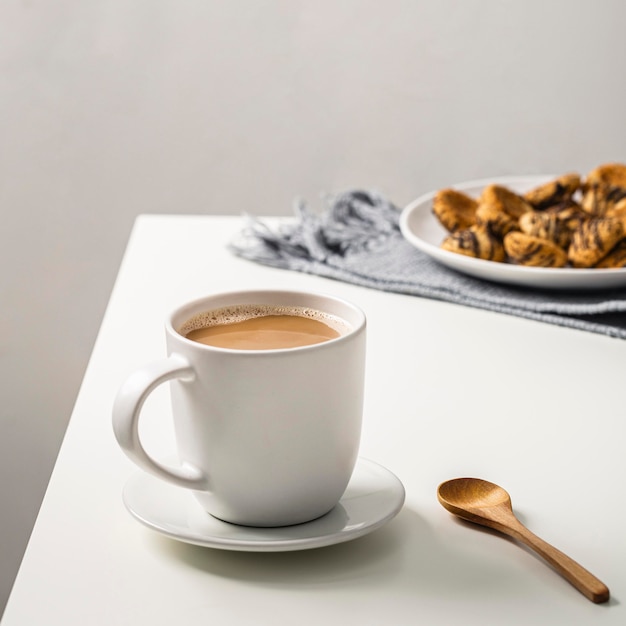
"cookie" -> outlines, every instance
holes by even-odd
[[[526,266],[556,268],[564,267],[567,263],[567,255],[565,251],[554,243],[548,240],[537,237],[521,232],[510,232],[504,239],[504,246],[507,256],[513,263]]]
[[[476,200],[468,195],[453,189],[444,189],[437,192],[433,200],[432,210],[439,221],[447,231],[452,233],[472,226],[476,222],[475,215],[478,204]]]
[[[611,269],[626,267],[626,239],[621,239],[606,256],[601,259],[595,266],[596,268]]]
[[[599,166],[589,172],[585,179],[585,185],[603,185],[611,187],[615,187],[626,188],[626,165],[619,163],[607,163]]]
[[[626,188],[616,187],[612,187],[604,185],[595,184],[586,186],[582,199],[581,205],[584,211],[590,215],[596,217],[601,217],[606,215],[611,212],[612,208],[626,198]]]
[[[502,262],[505,258],[505,254],[503,246],[500,240],[495,234],[485,227],[481,225],[475,225],[467,229],[457,231],[451,234],[442,242],[441,247],[445,250],[471,257],[498,262]]]
[[[482,201],[478,204],[476,212],[476,223],[485,227],[490,230],[499,237],[503,237],[509,232],[519,229],[517,221],[509,215],[493,204]]]
[[[626,165],[615,163],[600,166],[589,172],[584,182],[583,189],[582,207],[589,214],[593,216],[605,216],[617,203],[626,198]]]
[[[551,241],[561,248],[568,248],[572,234],[572,230],[568,227],[567,222],[559,219],[558,214],[552,212],[532,211],[526,213],[519,218],[519,226],[521,231],[528,235]]]
[[[574,173],[566,174],[533,189],[525,193],[524,197],[532,206],[536,210],[543,210],[549,207],[560,203],[571,198],[580,187],[581,183],[580,175]]]
[[[626,219],[626,197],[607,208],[605,215],[608,217],[620,219],[623,223]]]
[[[480,202],[493,205],[513,218],[518,219],[524,213],[533,209],[533,207],[523,197],[507,188],[499,185],[491,184],[484,188],[480,198]]]
[[[568,259],[573,266],[581,268],[592,267],[602,259],[618,242],[624,235],[624,226],[621,220],[609,218],[592,218],[582,223],[579,228],[574,231],[572,235],[571,243],[568,249]]]
[[[579,203],[573,200],[566,200],[543,211],[546,214],[553,214],[571,230],[576,229],[580,224],[582,222],[589,218],[589,215],[584,211]]]

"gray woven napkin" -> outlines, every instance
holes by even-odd
[[[328,199],[328,207],[322,215],[314,213],[301,202],[296,207],[297,221],[284,224],[273,230],[261,221],[251,218],[229,247],[235,254],[258,263],[322,276],[381,290],[431,298],[626,339],[626,289],[568,292],[530,289],[488,282],[459,273],[440,264],[415,248],[404,239],[399,230],[400,210],[379,194],[368,191],[350,191]]]

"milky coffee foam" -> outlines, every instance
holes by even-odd
[[[185,322],[177,331],[184,336],[195,330],[215,326],[240,322],[250,319],[272,315],[283,315],[304,317],[318,321],[327,325],[341,335],[347,334],[351,330],[352,326],[340,317],[307,307],[272,305],[241,304],[215,309],[197,314]]]

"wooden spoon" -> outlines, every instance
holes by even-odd
[[[550,565],[583,594],[594,603],[606,602],[609,598],[609,589],[598,579],[572,559],[532,533],[515,517],[509,494],[502,488],[485,480],[473,478],[459,478],[443,482],[437,489],[438,500],[444,508],[463,519],[492,528],[525,544],[546,560]]]

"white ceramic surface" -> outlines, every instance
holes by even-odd
[[[269,552],[311,549],[348,541],[372,532],[391,520],[401,510],[405,496],[404,487],[398,478],[387,469],[371,461],[360,458],[357,463],[348,487],[336,507],[323,517],[304,524],[273,528],[263,528],[240,526],[224,522],[211,516],[202,509],[187,490],[171,485],[145,473],[137,473],[130,478],[123,490],[124,503],[129,512],[144,525],[174,539],[197,545],[228,550]]]
[[[491,281],[536,288],[584,290],[626,287],[626,268],[614,269],[539,268],[533,267],[525,267],[473,258],[443,250],[440,246],[447,233],[432,212],[432,200],[437,192],[433,191],[421,196],[411,203],[403,210],[400,221],[401,230],[405,238],[413,245],[447,267],[475,277]],[[472,196],[477,197],[486,185],[493,183],[505,186],[520,194],[553,178],[552,176],[513,176],[471,181],[450,186]]]
[[[279,526],[308,522],[332,510],[345,490],[358,457],[363,407],[366,317],[361,310],[344,300],[320,294],[286,290],[254,290],[213,294],[176,308],[165,323],[168,357],[138,369],[124,381],[113,406],[113,427],[119,444],[132,461],[144,470],[175,485],[190,489],[206,511],[228,522],[254,526]],[[335,338],[318,344],[285,349],[255,350],[220,348],[189,340],[177,331],[195,315],[233,305],[272,305],[310,308],[342,319],[348,330]],[[159,384],[171,380],[172,413],[180,465],[175,467],[164,466],[143,448],[139,434],[139,418],[144,401]]]

